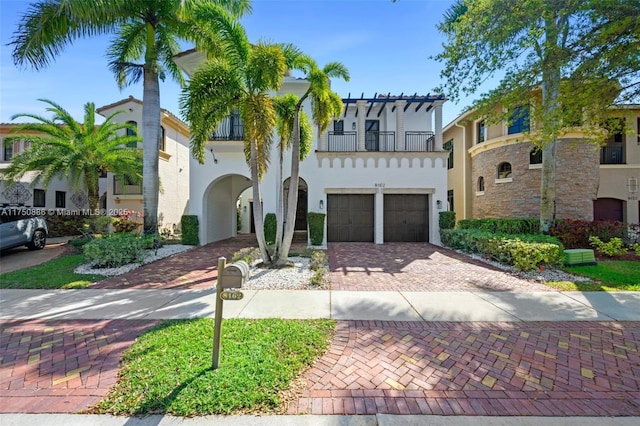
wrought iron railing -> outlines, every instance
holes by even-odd
[[[365,148],[367,151],[392,152],[396,150],[395,143],[395,132],[391,131],[365,131]]]
[[[622,146],[606,146],[601,148],[600,157],[600,164],[624,164],[624,152]]]
[[[244,127],[241,119],[239,113],[235,113],[229,115],[221,122],[216,130],[212,135],[211,140],[222,140],[239,141],[244,140]]]
[[[395,131],[365,131],[365,151],[374,152],[393,152],[397,151],[420,152],[425,152],[434,151],[434,132],[428,131],[405,131],[404,147],[396,143]],[[356,131],[328,131],[327,152],[358,152],[358,137]]]
[[[328,131],[328,149],[326,149],[330,152],[352,152],[357,151],[357,132],[353,131]]]
[[[405,131],[405,151],[416,152],[427,152],[434,151],[434,147],[435,137],[434,133],[430,131]]]

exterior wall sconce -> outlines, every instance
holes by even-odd
[[[437,208],[438,210],[442,210],[442,202],[441,200],[437,200],[436,202]]]
[[[243,211],[246,212],[247,210],[247,206],[245,206],[247,205],[243,206]]]
[[[218,159],[216,157],[212,148],[211,147],[210,151],[213,157],[214,164],[217,164],[218,163]]]
[[[629,193],[637,193],[638,191],[638,179],[634,177],[630,177],[632,178],[628,178],[628,182],[627,184]]]
[[[322,210],[324,209],[324,200],[320,200],[319,203],[319,209]]]
[[[356,122],[353,122],[352,125],[352,130],[354,130],[355,132],[356,128]]]

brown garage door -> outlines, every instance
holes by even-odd
[[[611,198],[600,198],[593,201],[594,215],[594,221],[623,221],[623,200]]]
[[[428,242],[428,196],[420,194],[386,194],[384,197],[384,242]]]
[[[329,194],[327,197],[327,242],[374,242],[374,195],[356,194]]]

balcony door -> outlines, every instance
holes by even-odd
[[[368,151],[379,151],[379,120],[365,120],[365,149]]]

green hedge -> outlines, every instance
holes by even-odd
[[[276,241],[277,219],[275,213],[267,213],[264,220],[264,232],[265,240],[267,245],[274,245]]]
[[[456,219],[455,212],[453,211],[444,211],[439,213],[439,223],[440,229],[451,229],[455,228],[456,223]]]
[[[521,270],[531,270],[541,265],[562,265],[564,247],[557,238],[539,234],[503,234],[481,231],[477,229],[446,229],[441,231],[442,243],[451,248],[471,253],[479,253],[504,263],[510,264]]]
[[[458,229],[476,229],[488,232],[504,234],[540,234],[540,225],[539,218],[508,218],[504,219],[465,219],[458,221]]]
[[[325,214],[316,212],[308,212],[307,217],[308,222],[310,239],[312,245],[321,245],[324,240],[324,226]]]
[[[143,250],[148,243],[148,239],[129,233],[115,233],[91,240],[83,246],[83,251],[88,260],[94,267],[101,268],[116,268],[131,263],[141,262],[145,256]]]
[[[198,217],[194,215],[183,215],[181,219],[182,244],[187,245],[199,245],[199,226]]]

